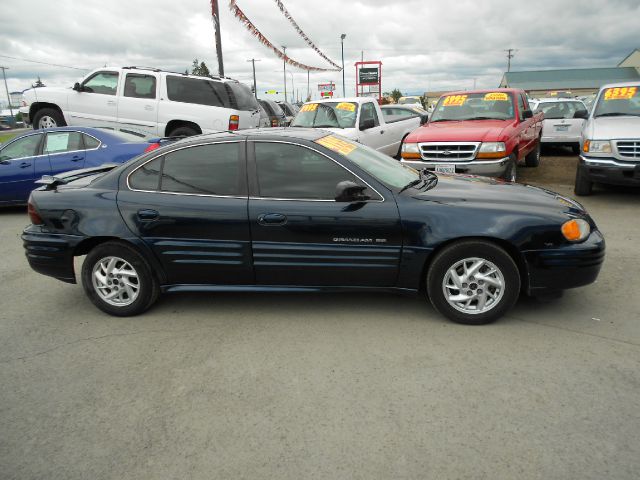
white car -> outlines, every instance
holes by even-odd
[[[544,117],[541,141],[542,145],[559,145],[570,146],[576,156],[580,151],[580,142],[581,132],[589,112],[583,102],[577,99],[559,98],[543,98],[535,101],[531,107],[536,112],[544,112]]]
[[[403,96],[398,99],[397,103],[398,105],[407,106],[413,106],[421,108],[423,108],[423,105],[419,96]]]
[[[24,109],[28,108],[27,121],[32,124],[34,129],[64,126],[119,127],[165,137],[174,136],[184,136],[221,131],[253,128],[259,126],[260,114],[257,101],[247,86],[228,78],[204,77],[136,67],[104,68],[93,71],[72,88],[39,87],[23,92]]]
[[[392,122],[387,121],[375,99],[367,97],[323,100],[308,102],[303,105],[291,123],[291,127],[321,128],[356,141],[391,156],[399,156],[402,142],[407,135],[420,126],[420,116],[409,116],[403,119],[396,119]]]

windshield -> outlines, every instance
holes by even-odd
[[[356,103],[348,102],[324,102],[322,103],[309,103],[304,105],[296,115],[291,124],[294,127],[336,128],[354,128],[357,116],[358,106]]]
[[[502,92],[485,92],[483,93],[476,93],[452,95],[447,95],[440,98],[432,115],[431,122],[441,121],[480,120],[490,119],[497,120],[506,120],[514,117],[514,111],[513,98],[510,93]]]
[[[332,135],[317,139],[315,142],[340,154],[347,158],[376,179],[390,187],[400,189],[404,187],[409,183],[420,178],[419,172],[412,168],[404,166],[396,160],[369,147],[352,141],[345,138]]]
[[[405,97],[407,98],[403,98],[399,99],[398,104],[402,105],[405,104],[421,104],[420,100],[418,98],[414,97]]]
[[[629,86],[627,87],[621,87],[607,88],[601,93],[594,111],[594,117],[607,116],[640,116],[640,95],[638,92],[639,86]]]

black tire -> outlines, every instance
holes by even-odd
[[[529,168],[538,167],[540,162],[541,146],[540,140],[538,142],[536,148],[529,153],[525,158],[525,166]]]
[[[570,146],[573,154],[575,155],[579,155],[580,153],[580,145],[578,144],[574,144]]]
[[[67,125],[61,112],[58,110],[51,108],[44,108],[37,111],[32,120],[32,128],[35,130],[42,128],[50,128],[63,127]],[[45,122],[49,125],[46,126],[44,125],[40,125],[41,121],[44,124]]]
[[[516,182],[517,176],[517,158],[515,154],[510,154],[507,166],[501,178],[507,181]]]
[[[575,185],[574,188],[574,193],[579,196],[587,196],[592,194],[593,186],[593,182],[589,180],[586,174],[579,164],[576,171]]]
[[[171,137],[185,137],[192,136],[200,134],[200,132],[195,129],[195,128],[187,126],[181,126],[174,129],[170,132],[168,136]]]
[[[94,305],[103,311],[111,315],[123,317],[137,315],[147,310],[157,299],[160,293],[158,281],[151,271],[150,267],[141,254],[131,246],[121,242],[107,242],[99,245],[89,252],[82,266],[82,284],[87,295]],[[136,273],[138,286],[137,295],[131,303],[124,305],[114,305],[103,299],[97,291],[93,281],[93,270],[100,262],[109,257],[115,257],[129,264]],[[105,286],[106,294],[111,293],[111,289],[126,288],[123,283],[121,287],[111,286]],[[114,274],[114,278],[107,281],[122,282],[121,278]],[[125,264],[116,262],[116,267],[121,267]],[[125,278],[132,278],[124,275]]]
[[[437,254],[428,271],[426,282],[429,299],[436,310],[454,322],[469,325],[480,325],[490,323],[501,317],[514,305],[518,298],[520,290],[520,277],[518,269],[514,261],[505,250],[493,243],[481,240],[465,240],[449,245]],[[482,259],[485,263],[480,270],[488,275],[492,271],[488,269],[496,267],[503,280],[503,286],[501,295],[497,287],[471,276],[467,280],[473,279],[470,283],[464,282],[461,287],[470,289],[477,296],[471,301],[476,303],[468,306],[477,309],[480,301],[477,295],[481,295],[483,285],[487,292],[498,296],[498,300],[493,300],[493,305],[486,310],[478,313],[466,313],[452,306],[445,296],[445,288],[443,284],[448,273],[457,264],[466,259]],[[466,295],[460,289],[458,294]],[[451,288],[452,295],[457,290]]]

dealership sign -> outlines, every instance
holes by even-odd
[[[379,68],[359,68],[359,82],[357,83],[364,84],[379,84]]]
[[[335,91],[335,85],[332,81],[331,83],[319,84],[318,85],[318,90],[321,92],[331,92]]]

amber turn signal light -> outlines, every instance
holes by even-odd
[[[572,241],[579,241],[583,240],[588,236],[590,232],[590,228],[589,224],[585,220],[579,219],[574,219],[566,222],[562,225],[561,230],[563,235],[567,240]]]

